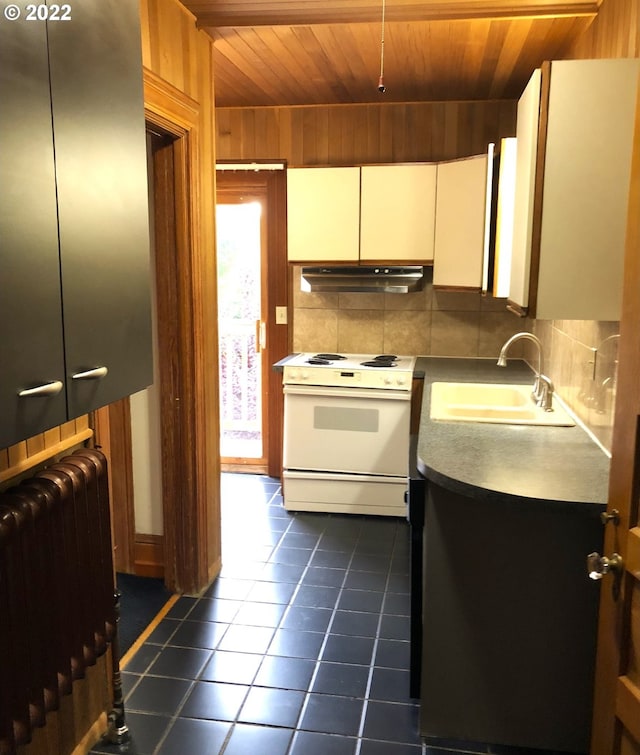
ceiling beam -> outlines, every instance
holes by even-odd
[[[285,0],[256,1],[218,0],[214,3],[194,1],[185,3],[197,18],[198,27],[303,26],[322,24],[365,23],[381,21],[382,0],[373,4],[370,0],[324,0],[320,3],[307,0],[292,3]],[[567,0],[560,2],[553,0],[528,0],[521,2],[494,0],[460,0],[444,2],[440,0],[428,0],[424,2],[407,2],[403,0],[386,0],[385,18],[389,22],[432,21],[574,17],[594,17],[597,13],[601,0]]]

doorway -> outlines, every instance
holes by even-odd
[[[286,227],[286,173],[282,163],[263,170],[241,166],[218,165],[216,184],[216,222],[220,423],[220,457],[223,471],[251,472],[279,476],[281,464],[281,385],[271,366],[288,353],[288,276],[285,239]]]

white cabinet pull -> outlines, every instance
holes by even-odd
[[[39,396],[44,397],[57,395],[63,389],[63,383],[60,381],[53,381],[36,387],[22,390],[18,394],[19,397]]]
[[[71,379],[78,380],[89,380],[100,379],[106,376],[108,372],[108,368],[104,366],[99,367],[85,371],[73,374]]]

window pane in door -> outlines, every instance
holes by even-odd
[[[220,372],[221,456],[229,458],[262,458],[262,391],[261,378],[262,370],[259,337],[259,326],[261,319],[261,206],[258,201],[238,204],[218,204],[216,210],[218,277],[218,309]]]

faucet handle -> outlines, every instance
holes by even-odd
[[[554,389],[551,379],[545,375],[541,374],[536,377],[536,383],[534,387],[534,393],[537,405],[541,407],[545,411],[553,411],[552,400]]]

